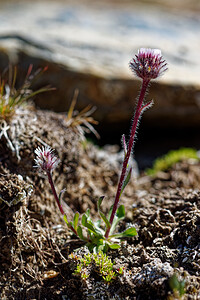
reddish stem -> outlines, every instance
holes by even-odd
[[[60,203],[59,198],[55,189],[54,183],[52,177],[51,172],[49,171],[47,171],[48,180],[50,184],[52,192],[56,201],[60,211],[62,215],[65,215],[65,213]],[[67,226],[68,224],[68,226],[75,235],[77,235],[77,233],[75,229],[71,226],[72,225],[68,223]]]
[[[65,214],[63,209],[61,205],[56,191],[55,188],[51,173],[50,171],[47,171],[48,180],[50,184],[53,194],[58,206],[61,213],[63,215]]]
[[[105,238],[108,238],[110,230],[111,227],[114,219],[115,214],[117,210],[118,205],[123,184],[126,173],[128,163],[132,149],[134,141],[136,129],[137,129],[138,120],[139,120],[142,110],[141,110],[145,95],[147,89],[149,84],[149,80],[145,81],[146,80],[143,80],[140,94],[139,99],[137,105],[135,114],[131,130],[130,139],[128,144],[127,153],[123,162],[122,170],[118,185],[118,187],[116,195],[115,200],[110,218],[109,223],[110,221],[110,226],[107,230],[105,234]]]

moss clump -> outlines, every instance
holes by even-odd
[[[158,172],[160,171],[164,171],[168,170],[171,166],[178,162],[185,160],[192,159],[199,159],[197,154],[197,150],[192,148],[181,148],[177,150],[172,150],[170,151],[165,155],[155,160],[155,161],[152,168],[146,170],[146,173],[149,175],[154,175]]]
[[[80,257],[73,254],[73,253],[69,255],[69,259],[73,260],[76,264],[76,269],[75,267],[74,275],[78,275],[84,280],[85,280],[90,277],[90,275],[93,271],[97,273],[105,282],[109,283],[119,275],[123,274],[123,269],[121,266],[118,270],[114,270],[114,265],[115,265],[112,261],[106,254],[101,251],[98,253],[93,253],[95,254],[89,253],[84,255],[84,257]]]

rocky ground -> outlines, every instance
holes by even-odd
[[[87,278],[83,279],[78,275],[74,275],[77,260],[89,252],[86,248],[81,248],[81,243],[68,230],[60,214],[49,188],[47,179],[34,168],[34,151],[36,147],[47,144],[54,148],[61,161],[58,167],[53,174],[57,190],[66,189],[64,196],[65,207],[68,217],[72,218],[72,211],[78,210],[81,214],[90,207],[93,218],[97,219],[97,198],[102,195],[106,196],[104,211],[107,212],[113,200],[115,193],[120,170],[121,156],[117,154],[115,147],[100,150],[86,141],[80,129],[67,120],[66,115],[32,109],[19,109],[9,124],[2,121],[1,126],[0,167],[0,299],[7,299],[153,299],[180,299],[178,293],[173,293],[170,283],[170,279],[175,272],[179,282],[185,282],[184,287],[185,294],[182,299],[200,299],[200,189],[200,163],[194,160],[178,163],[168,171],[152,177],[140,174],[138,178],[133,178],[131,182],[127,187],[121,201],[126,206],[126,218],[117,229],[122,230],[133,224],[137,229],[138,234],[136,238],[124,240],[120,249],[108,252],[108,256],[114,263],[115,278],[107,284],[100,273],[91,265],[86,268]],[[121,266],[122,272],[117,271]]]

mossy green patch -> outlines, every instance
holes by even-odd
[[[74,274],[74,275],[78,275],[84,280],[85,280],[90,277],[91,270],[89,269],[93,268],[102,278],[105,282],[109,283],[119,275],[123,274],[123,268],[121,267],[116,271],[114,268],[115,263],[104,253],[101,251],[98,253],[89,253],[81,257],[74,255],[73,253],[69,255],[69,258],[76,262],[76,268]]]
[[[199,160],[197,153],[197,150],[192,148],[181,148],[177,150],[172,150],[170,151],[165,155],[161,157],[156,159],[154,163],[152,168],[146,170],[146,173],[149,175],[154,175],[158,172],[160,171],[164,171],[168,170],[171,166],[178,162],[185,160],[191,159],[195,159]]]

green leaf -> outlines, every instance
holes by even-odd
[[[180,281],[179,280],[177,276],[177,274],[173,274],[173,275],[174,276],[170,277],[169,282],[170,288],[174,291],[178,291],[180,297],[182,297],[185,293],[185,282],[184,280]]]
[[[114,238],[132,237],[137,235],[137,231],[136,231],[135,227],[130,227],[132,228],[129,228],[123,232],[121,233],[119,233],[109,236],[111,238],[115,237]]]
[[[125,209],[124,205],[120,205],[118,209],[117,210],[116,215],[118,219],[123,219],[125,216]]]
[[[83,215],[82,217],[82,221],[81,221],[83,226],[85,226],[85,225],[87,222],[87,217],[84,213]]]
[[[117,210],[116,214],[114,218],[113,223],[111,227],[110,233],[111,235],[114,231],[116,227],[120,220],[122,220],[125,216],[125,210],[124,205],[120,205],[118,209]]]
[[[131,177],[132,169],[131,167],[123,183],[120,195],[121,196],[126,186],[129,182]]]
[[[77,230],[78,224],[79,214],[77,211],[74,216],[73,225],[74,229]]]
[[[107,243],[103,243],[103,244],[94,245],[93,247],[93,251],[94,255],[96,255],[101,252],[105,252],[104,253],[108,251],[109,247]],[[102,262],[103,264],[103,261]]]
[[[87,209],[87,212],[86,210],[85,214],[88,220],[89,217],[90,219],[90,209]]]
[[[110,224],[108,220],[104,214],[100,211],[99,212],[99,213],[102,219],[106,225],[106,228],[110,228]]]
[[[65,215],[64,213],[63,218],[67,225],[70,223],[68,222],[66,214]]]
[[[77,233],[80,239],[85,241],[86,239],[83,235],[81,226],[78,226],[77,231]]]
[[[123,237],[132,237],[137,235],[137,232],[135,227],[130,227],[132,228],[129,228],[122,233],[123,235]]]
[[[176,274],[174,274],[170,277],[169,282],[169,284],[172,290],[178,290],[179,288],[179,281]]]
[[[100,219],[98,220],[94,223],[95,228],[101,229],[101,221],[103,220]]]
[[[110,224],[108,220],[104,214],[103,213],[102,211],[101,213],[100,207],[102,202],[104,198],[104,196],[101,196],[98,201],[97,205],[99,214],[106,225],[106,228],[110,228]]]
[[[105,196],[101,196],[98,200],[97,205],[98,210],[100,210],[100,207]]]
[[[108,221],[110,218],[112,213],[113,207],[115,205],[112,205],[109,210],[108,215]]]
[[[114,249],[119,249],[120,247],[120,245],[118,244],[109,244],[109,248]]]
[[[95,228],[93,227],[95,226],[93,226],[87,222],[85,225],[85,227],[87,227],[90,231],[96,235],[97,234],[98,234]]]
[[[93,224],[91,220],[89,221],[91,222],[86,221],[88,220],[88,216],[87,218],[88,215],[84,214],[82,217],[82,225],[87,228],[93,233],[96,235],[97,233],[98,235],[98,233]]]
[[[179,287],[179,293],[181,297],[185,294],[185,281],[184,280],[180,282]]]
[[[104,245],[105,241],[100,237],[99,237],[96,242],[97,247]]]

